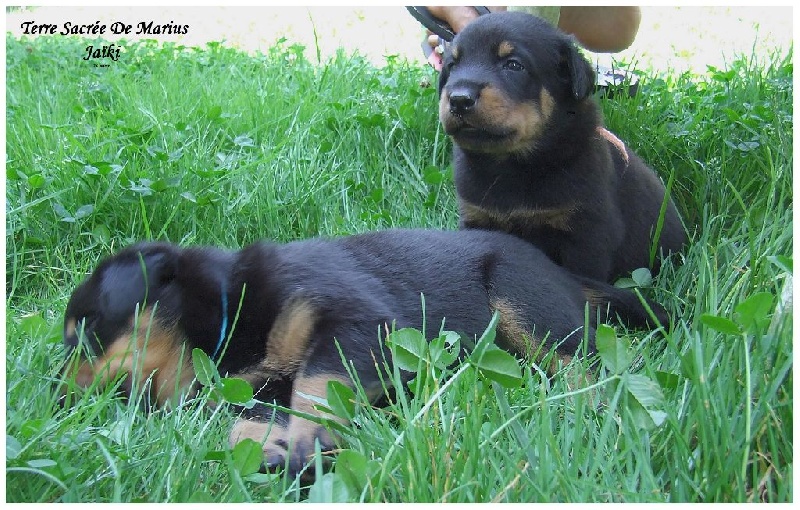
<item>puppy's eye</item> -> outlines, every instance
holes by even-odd
[[[101,319],[101,314],[98,312],[92,311],[84,314],[82,318],[77,321],[77,331],[84,330],[84,329],[88,331],[95,329]]]
[[[96,324],[97,320],[97,316],[93,314],[87,314],[79,322],[78,320],[76,331],[79,335],[83,335],[85,331],[89,331],[93,330]]]
[[[525,68],[523,64],[519,60],[513,59],[507,59],[503,65],[503,69],[514,71],[523,71]]]

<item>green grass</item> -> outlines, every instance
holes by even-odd
[[[617,369],[604,359],[597,388],[579,392],[571,382],[588,364],[576,359],[552,380],[525,366],[520,387],[496,386],[470,363],[429,377],[416,394],[404,394],[388,409],[359,408],[334,470],[309,490],[283,475],[257,475],[227,448],[227,431],[234,414],[189,402],[173,410],[146,415],[107,392],[85,395],[72,409],[59,409],[52,391],[62,353],[61,322],[68,294],[101,257],[135,240],[152,239],[239,247],[263,237],[284,241],[319,235],[339,235],[397,226],[456,228],[457,216],[447,140],[438,126],[435,88],[420,88],[421,79],[436,80],[431,71],[397,61],[379,70],[359,58],[341,55],[318,67],[305,60],[299,47],[282,44],[255,58],[215,44],[201,50],[145,42],[128,44],[120,62],[97,69],[79,59],[87,43],[67,39],[7,40],[6,307],[7,448],[6,499],[13,502],[242,501],[641,501],[724,502],[792,500],[792,316],[775,311],[792,262],[792,54],[777,54],[763,62],[747,56],[701,75],[644,72],[640,95],[603,102],[607,124],[665,178],[674,177],[673,192],[693,241],[679,265],[667,265],[649,291],[671,310],[675,324],[665,335],[619,332],[612,346],[632,345]]]

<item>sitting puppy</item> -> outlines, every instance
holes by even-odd
[[[312,402],[300,394],[325,397],[327,381],[336,380],[353,387],[333,340],[337,340],[370,396],[381,397],[382,388],[374,359],[381,359],[380,336],[392,326],[422,328],[421,293],[425,297],[427,337],[438,335],[440,326],[473,338],[483,332],[495,311],[499,311],[497,344],[521,356],[555,344],[563,360],[571,357],[581,345],[586,302],[595,312],[608,310],[634,326],[647,326],[650,317],[635,294],[603,283],[576,277],[556,265],[529,243],[500,232],[468,231],[391,230],[328,240],[316,239],[280,245],[261,242],[235,252],[214,248],[182,248],[166,243],[139,243],[103,261],[70,297],[65,316],[64,342],[70,351],[82,344],[93,357],[72,356],[64,372],[82,387],[107,384],[119,374],[128,374],[122,390],[130,392],[129,376],[148,377],[154,405],[164,405],[179,389],[190,390],[194,376],[190,350],[200,348],[218,364],[219,373],[247,379],[255,390],[256,399],[318,416]],[[291,473],[299,473],[314,450],[315,438],[327,449],[334,445],[324,427],[259,404],[238,420],[231,434],[231,443],[248,437],[264,443],[265,465],[272,469],[289,463]],[[649,305],[662,325],[669,321],[661,306]],[[220,350],[223,338],[230,343]]]
[[[602,127],[599,109],[591,97],[595,77],[590,65],[574,46],[573,40],[542,20],[520,11],[487,14],[470,23],[447,48],[439,84],[441,124],[454,141],[454,168],[461,227],[504,231],[528,240],[544,251],[551,259],[575,273],[609,282],[640,267],[650,267],[650,250],[655,240],[661,253],[678,252],[687,239],[674,203],[665,198],[665,188],[657,176],[615,136]],[[663,207],[665,211],[661,231],[656,227]],[[657,272],[660,264],[656,261],[652,271]]]

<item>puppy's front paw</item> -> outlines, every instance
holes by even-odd
[[[276,472],[283,468],[287,468],[290,475],[294,477],[301,473],[307,464],[313,459],[315,448],[315,440],[319,441],[322,452],[330,451],[335,448],[335,442],[325,427],[301,418],[290,416],[288,421],[276,419],[269,422],[250,420],[240,418],[234,425],[230,435],[231,447],[244,439],[249,438],[263,444],[264,457],[262,466],[262,470],[266,472]],[[305,472],[304,478],[314,477]]]
[[[230,436],[231,446],[246,438],[253,439],[263,445],[265,471],[275,471],[286,466],[293,477],[302,472],[304,479],[312,479],[314,475],[310,470],[302,471],[313,458],[315,450],[315,441],[319,441],[322,453],[334,450],[336,445],[334,439],[325,427],[301,417],[283,412],[265,411],[265,406],[253,413],[256,419],[241,418],[235,423]],[[298,376],[293,383],[293,393],[288,407],[304,415],[321,416],[320,411],[314,405],[317,398],[324,398],[328,381],[337,380],[345,384],[350,384],[348,380],[338,374],[328,374]],[[345,423],[344,419],[326,414],[326,418]]]

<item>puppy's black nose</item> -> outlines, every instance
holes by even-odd
[[[457,115],[462,115],[469,112],[475,106],[477,98],[477,94],[470,90],[465,88],[460,88],[452,91],[449,95],[450,113]]]

